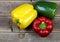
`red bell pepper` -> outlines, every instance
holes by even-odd
[[[48,18],[44,17],[40,17],[33,22],[33,26],[32,26],[34,31],[42,37],[46,37],[47,36],[52,32],[53,28],[53,22]]]

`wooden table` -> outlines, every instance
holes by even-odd
[[[55,19],[53,20],[54,24],[54,28],[52,33],[47,37],[43,38],[39,36],[35,33],[34,33],[32,29],[24,30],[22,31],[17,28],[11,21],[11,18],[10,13],[12,10],[13,9],[22,4],[27,3],[33,3],[38,0],[29,1],[31,0],[0,0],[0,42],[60,42],[60,1],[59,0],[55,1],[57,0],[49,0],[49,1],[54,2],[58,4],[58,9]],[[11,25],[12,24],[13,31],[12,33]],[[27,28],[32,28],[30,26]],[[47,0],[47,1],[48,1],[48,0]]]

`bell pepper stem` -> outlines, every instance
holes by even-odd
[[[20,22],[19,21],[17,18],[16,23],[16,24]]]
[[[42,29],[46,29],[46,24],[47,23],[43,22],[39,24],[39,27]]]

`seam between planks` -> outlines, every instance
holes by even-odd
[[[1,2],[31,2],[31,1],[0,1]],[[60,1],[49,1],[52,2],[60,2]],[[37,1],[33,1],[32,2],[36,2]]]
[[[24,33],[34,33],[34,31],[26,31],[28,32],[24,31],[22,32],[0,32],[0,33],[5,34],[3,33],[7,34],[5,33],[9,34],[7,33],[11,34],[9,33],[15,33],[13,34],[17,33],[15,34]],[[60,31],[52,31],[52,33],[60,33]]]

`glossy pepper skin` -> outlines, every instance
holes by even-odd
[[[16,25],[20,27],[20,29],[24,29],[28,27],[37,16],[37,12],[34,8],[33,5],[29,4],[23,4],[21,5],[13,10],[12,10],[11,14],[12,20],[15,24],[18,24]]]
[[[51,19],[55,19],[54,18],[56,14],[57,8],[58,7],[56,3],[43,1],[39,1],[35,3],[34,2],[34,6],[36,10],[37,10],[39,14],[37,15],[39,15],[42,16],[40,15],[47,17]]]
[[[48,18],[44,17],[40,17],[33,22],[33,26],[32,26],[34,31],[39,35],[42,37],[46,37],[52,32],[53,28],[53,22]]]

